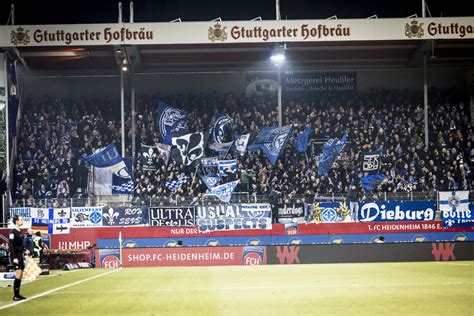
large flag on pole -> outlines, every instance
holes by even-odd
[[[227,203],[230,201],[232,194],[240,180],[236,180],[236,181],[229,182],[221,185],[215,186],[205,195],[213,195],[223,202]]]
[[[158,170],[158,163],[159,159],[163,160],[166,165],[170,157],[171,146],[164,144],[157,144],[154,146],[150,146],[142,144],[141,146],[142,160],[142,168],[145,170]]]
[[[226,133],[229,129],[232,122],[232,118],[224,114],[222,114],[217,113],[216,118],[212,132],[212,138],[214,143],[220,143],[224,142]]]
[[[318,175],[321,176],[327,173],[331,168],[334,162],[339,154],[342,150],[348,137],[344,134],[340,139],[330,139],[323,147],[323,155],[318,165]]]
[[[250,137],[250,133],[248,134],[246,134],[240,135],[236,137],[234,143],[235,151],[240,157],[244,156],[246,151],[247,147]]]
[[[309,139],[309,135],[311,134],[312,130],[312,128],[307,128],[306,130],[301,133],[297,136],[295,141],[296,151],[301,153],[302,152],[306,152],[307,147]]]
[[[284,126],[286,127],[266,128],[262,129],[256,142],[252,144],[252,148],[256,149],[258,148],[262,149],[267,156],[267,157],[273,166],[282,154],[283,150],[286,145],[290,135],[293,128],[292,126]]]
[[[172,158],[178,163],[186,166],[195,165],[199,163],[204,154],[204,150],[207,140],[209,136],[209,132],[198,132],[184,135],[179,137],[173,137],[171,140],[172,144],[174,147],[172,150]]]
[[[96,194],[101,194],[105,195],[110,194],[114,194],[133,193],[133,182],[130,171],[127,167],[125,160],[120,154],[114,144],[110,144],[109,146],[98,151],[90,156],[83,158],[86,162],[94,166],[94,190]],[[129,163],[131,167],[131,159]]]
[[[176,132],[179,133],[185,130],[188,118],[187,116],[187,112],[180,110],[161,101],[159,101],[159,109],[157,117],[157,125],[159,129],[161,141],[168,145],[171,145],[171,140],[172,132]]]

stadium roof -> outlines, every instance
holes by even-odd
[[[429,65],[436,67],[474,67],[474,40],[438,40],[434,42],[418,40],[420,41],[375,41],[292,43],[287,43],[287,58],[293,69],[333,68],[410,67],[418,67],[422,65],[422,58],[425,53],[429,56]],[[238,44],[153,45],[137,45],[121,47],[133,63],[136,72],[171,71],[240,70],[264,70],[269,68],[269,57],[275,45],[271,43],[244,43]],[[118,65],[117,48],[113,46],[84,46],[80,47],[17,47],[18,54],[30,70],[47,71],[76,71],[89,72],[100,71],[105,73],[116,71]]]

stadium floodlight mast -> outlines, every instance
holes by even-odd
[[[284,63],[286,59],[285,51],[286,47],[286,44],[282,45],[280,45],[280,46],[273,50],[270,58],[277,68],[278,91],[278,96],[277,94],[278,102],[278,108],[277,106],[278,112],[278,126],[282,128],[282,93],[281,72],[281,68]]]

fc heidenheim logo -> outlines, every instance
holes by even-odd
[[[414,38],[412,37],[420,38],[424,36],[424,32],[423,25],[425,23],[420,23],[418,26],[418,21],[413,21],[410,23],[406,23],[405,28],[405,36],[407,36],[409,38]]]
[[[217,23],[213,26],[209,27],[208,32],[208,39],[212,41],[212,42],[219,41],[223,42],[227,39],[227,35],[226,28],[228,27],[223,27],[218,23]]]
[[[21,26],[11,32],[11,43],[15,45],[21,44],[26,45],[30,42],[30,37],[28,34],[29,30],[25,31]]]

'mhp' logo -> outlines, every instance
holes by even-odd
[[[435,261],[439,261],[444,260],[442,261],[456,260],[454,253],[455,244],[453,243],[432,243],[432,253],[435,257]]]
[[[102,259],[101,264],[102,268],[119,268],[120,264],[119,258],[117,256],[113,255],[108,255]]]
[[[300,263],[300,260],[298,256],[298,253],[300,249],[300,246],[276,246],[276,255],[279,260],[280,265],[281,264],[287,264]]]

